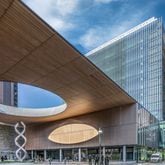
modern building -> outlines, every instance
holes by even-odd
[[[9,159],[10,158],[13,158],[14,153],[16,148],[14,142],[15,135],[16,135],[14,130],[13,127],[13,126],[3,123],[0,122],[0,155],[7,155]],[[0,104],[2,104],[10,106],[17,106],[17,84],[15,83],[5,82],[1,81],[0,84]]]
[[[17,83],[3,82],[4,81],[0,82],[0,104],[10,105],[13,106],[17,106]]]
[[[165,82],[164,78],[165,66],[165,57],[164,53],[165,48],[164,39],[164,30],[162,20],[161,18],[154,18],[154,17],[150,19],[133,28],[126,32],[107,42],[95,49],[87,53],[87,57],[109,77],[114,81],[148,110],[155,116],[160,120],[165,119],[165,91]]]
[[[27,7],[22,1],[14,0],[3,0],[0,5],[0,30],[1,34],[0,47],[1,52],[0,57],[2,59],[10,58],[0,66],[0,80],[30,84],[47,90],[57,94],[64,99],[65,103],[57,107],[37,109],[20,108],[4,105],[0,105],[0,121],[9,124],[15,124],[19,121],[23,121],[27,125],[25,135],[27,139],[27,143],[25,148],[28,152],[29,158],[37,160],[46,160],[51,158],[55,161],[89,161],[93,160],[102,161],[116,160],[120,161],[139,160],[145,160],[149,159],[148,155],[158,149],[159,141],[159,127],[158,120],[132,97],[103,72],[84,56],[83,56],[62,37]]]
[[[35,159],[40,157],[45,160],[51,158],[56,161],[63,161],[66,159],[69,161],[81,161],[83,162],[90,161],[90,159],[99,159],[99,153],[101,149],[101,154],[106,160],[127,161],[147,160],[149,159],[146,154],[154,152],[154,148],[158,148],[158,125],[156,125],[156,119],[144,109],[136,103],[131,105],[127,105],[96,112],[58,121],[51,122],[47,124],[38,124],[35,126],[28,126],[26,134],[28,140],[26,147],[30,158]],[[102,133],[99,135],[100,129]],[[84,127],[84,124],[89,127]],[[76,125],[78,125],[78,129],[77,130]]]

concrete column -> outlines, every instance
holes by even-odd
[[[103,147],[103,165],[105,165],[105,147]]]
[[[126,162],[126,146],[123,146],[123,162]]]
[[[37,153],[38,152],[34,151],[34,159],[38,158],[37,157]]]
[[[59,158],[60,162],[62,162],[62,158],[63,160],[62,155],[62,149],[60,149],[59,152]]]
[[[136,157],[135,153],[136,155],[136,149],[134,145],[133,150],[133,160],[137,160],[136,159],[135,155]]]
[[[33,150],[31,150],[31,158],[33,161],[34,157]]]
[[[78,151],[78,161],[81,162],[81,148],[79,148]]]
[[[47,157],[47,153],[45,149],[44,151],[44,161],[46,161]]]

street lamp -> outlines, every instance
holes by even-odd
[[[100,127],[98,131],[99,139],[99,165],[101,165],[101,145],[102,141],[101,137],[103,133],[102,129]]]

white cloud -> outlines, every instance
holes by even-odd
[[[80,37],[79,43],[88,50],[89,50],[96,47],[100,44],[101,40],[106,40],[104,39],[106,38],[102,39],[104,38],[101,39],[101,37],[105,37],[105,35],[106,34],[102,34],[106,32],[104,31],[103,30],[103,29],[99,27],[95,27],[97,28],[90,28],[84,35]]]
[[[130,16],[129,21],[127,20],[118,20],[116,24],[115,22],[113,25],[100,26],[96,26],[92,28],[89,29],[84,35],[80,37],[79,42],[87,51],[91,50],[97,47],[107,41],[118,35],[119,35],[124,32],[128,30],[134,26],[135,26],[137,22],[140,23],[142,19],[143,14],[144,13],[141,12],[137,13],[131,17]]]
[[[78,1],[76,0],[50,0],[54,3],[52,3],[58,12],[62,15],[72,14],[74,12],[78,5]]]
[[[112,21],[110,25],[107,21],[107,23],[102,25],[95,25],[95,26],[88,29],[84,35],[80,36],[78,43],[88,51],[89,51],[95,48],[117,36],[121,34],[145,20],[144,19],[151,11],[155,6],[155,1],[148,5],[147,10],[140,9],[130,8],[131,7],[127,4],[123,4],[123,6],[121,10],[119,11],[118,12],[116,19],[117,20],[113,22]],[[100,3],[109,3],[113,1],[125,1],[123,0],[94,0],[95,2]],[[125,12],[128,10],[130,12]],[[124,18],[129,18],[127,19]]]
[[[147,8],[147,10],[139,9],[135,8],[127,3],[122,3],[122,7],[116,12],[112,13],[113,10],[107,13],[109,17],[113,17],[112,22],[106,15],[102,15],[99,10],[91,10],[94,9],[98,9],[94,6],[112,2],[121,1],[123,2],[127,0],[86,0],[88,1],[80,0],[22,0],[42,18],[56,30],[69,40],[72,43],[80,45],[86,49],[86,50],[90,50],[96,47],[105,42],[129,29],[142,21],[143,19],[152,8],[152,5],[154,8],[154,3],[150,3]],[[88,14],[92,11],[96,13],[91,13],[97,17],[98,13],[102,16],[98,18],[103,20],[98,23],[96,19],[91,20],[91,14]],[[107,19],[107,23],[106,20],[104,20]],[[109,7],[110,9],[110,4]]]
[[[63,33],[64,32],[68,30],[72,29],[76,26],[74,25],[73,24],[68,22],[65,20],[60,19],[55,17],[47,17],[47,20],[46,20],[53,28],[59,32]]]
[[[57,31],[62,33],[69,29],[74,28],[74,26],[72,23],[68,23],[69,21],[69,17],[74,13],[78,6],[78,1],[72,0],[34,0],[23,0],[27,5],[43,19],[51,26]]]
[[[22,0],[36,12],[42,14],[48,14],[48,13],[50,14],[54,12],[57,14],[64,15],[72,14],[77,7],[79,3],[78,2],[77,0],[45,0],[47,1],[43,0],[42,1],[40,0]]]
[[[120,1],[118,0],[94,0],[94,2],[99,3],[109,3],[115,1]]]

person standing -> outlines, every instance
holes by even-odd
[[[5,157],[1,156],[1,162],[4,162],[4,158]]]

